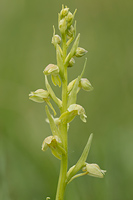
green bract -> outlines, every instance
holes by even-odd
[[[84,56],[88,52],[83,47],[79,47],[80,33],[76,34],[76,21],[74,21],[75,14],[77,10],[70,12],[68,7],[63,5],[62,9],[58,15],[58,26],[60,33],[59,35],[54,33],[56,32],[53,25],[53,29],[52,44],[54,45],[56,53],[56,63],[47,65],[43,72],[45,76],[45,84],[46,90],[39,89],[29,94],[29,98],[34,101],[40,103],[46,102],[47,105],[45,107],[47,117],[46,121],[49,123],[51,131],[51,136],[46,137],[43,142],[42,146],[42,150],[45,151],[50,148],[53,155],[61,161],[60,174],[58,183],[56,196],[55,200],[63,200],[66,187],[66,185],[76,178],[84,175],[88,175],[102,178],[105,173],[105,170],[101,170],[97,164],[88,164],[86,160],[88,156],[93,136],[93,134],[91,134],[79,159],[69,170],[68,167],[68,138],[67,134],[69,127],[69,123],[78,115],[83,122],[86,122],[86,117],[85,110],[82,106],[77,103],[77,95],[80,91],[80,89],[87,91],[91,91],[93,88],[91,84],[87,78],[83,78],[87,62],[87,57],[85,60],[83,68],[81,74],[68,83],[68,68],[71,72],[71,68],[76,64],[76,57],[80,57]],[[56,116],[56,112],[50,101],[54,101],[53,102],[58,110],[58,114],[56,118],[52,115],[48,107],[49,106]],[[61,90],[60,98],[58,98],[55,92],[54,87],[58,85]],[[75,71],[76,73],[78,65],[76,66]],[[52,81],[48,81],[50,76]],[[82,173],[78,172],[82,169]],[[46,198],[49,199],[49,197]]]

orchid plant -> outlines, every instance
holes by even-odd
[[[67,135],[69,127],[70,122],[78,115],[82,121],[85,122],[87,117],[85,113],[85,109],[81,105],[77,104],[77,95],[81,89],[87,91],[91,91],[93,88],[91,84],[87,78],[83,78],[84,73],[86,65],[87,60],[86,58],[84,64],[83,69],[80,75],[69,83],[68,82],[68,74],[67,69],[72,67],[75,63],[75,58],[84,56],[88,52],[83,48],[79,47],[80,34],[76,35],[76,20],[74,23],[74,18],[77,10],[72,14],[67,6],[63,6],[58,16],[58,27],[60,32],[60,36],[55,33],[55,29],[53,26],[53,31],[52,44],[54,45],[56,52],[56,56],[57,64],[50,64],[44,69],[43,73],[45,77],[45,83],[46,89],[37,89],[36,91],[29,94],[29,99],[39,103],[46,103],[45,109],[46,111],[47,117],[46,121],[49,123],[51,130],[51,135],[45,138],[42,144],[42,150],[45,151],[50,148],[52,153],[56,158],[60,160],[60,171],[57,189],[56,196],[55,200],[63,200],[66,187],[72,180],[78,177],[86,175],[102,178],[105,174],[105,170],[101,170],[97,164],[92,164],[86,162],[87,158],[90,148],[92,140],[93,134],[90,134],[89,138],[85,147],[79,159],[75,165],[68,169],[68,142]],[[49,76],[51,76],[52,83],[56,86],[60,86],[61,90],[62,99],[59,99],[54,92],[49,82]],[[55,102],[58,107],[60,112],[60,116],[56,117],[56,112],[51,102],[51,100]],[[72,47],[68,53],[68,49],[72,43]],[[53,116],[51,113],[52,110]],[[50,112],[49,107],[51,110]],[[49,197],[46,198],[49,199]]]

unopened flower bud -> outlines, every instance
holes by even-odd
[[[75,63],[75,62],[74,58],[71,58],[68,64],[68,67],[72,67]]]
[[[52,43],[56,48],[56,45],[61,43],[61,37],[58,35],[54,35],[52,38]]]
[[[66,18],[67,22],[67,27],[70,27],[72,25],[73,19],[74,18],[73,14],[69,11],[67,17],[66,16],[67,20]]]
[[[75,30],[73,26],[72,25],[68,28],[70,29],[67,29],[67,35],[68,39],[74,36],[75,32]]]
[[[59,29],[62,35],[63,34],[64,34],[67,28],[66,21],[66,19],[64,18],[60,20],[59,23]]]
[[[76,56],[77,57],[81,57],[85,55],[88,51],[83,48],[79,47],[76,49],[75,57]]]
[[[87,78],[81,78],[81,80],[79,84],[79,87],[83,88],[82,89],[86,91],[90,91],[94,89],[93,88],[91,84]]]
[[[48,91],[41,89],[36,90],[35,92],[31,92],[29,95],[29,99],[31,99],[31,100],[39,103],[43,103],[46,99],[49,99],[49,95]]]
[[[70,8],[63,8],[60,13],[60,19],[65,18],[63,17],[67,16],[69,9]]]
[[[59,73],[59,67],[58,66],[53,64],[49,64],[44,70],[43,73],[46,75],[58,75]]]
[[[96,164],[89,164],[87,162],[85,168],[84,166],[82,170],[87,172],[88,174],[89,175],[94,177],[103,178],[105,174],[106,170],[101,170],[99,166]]]

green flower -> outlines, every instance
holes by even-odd
[[[62,7],[62,9],[60,13],[60,19],[65,18],[63,17],[67,16],[69,9],[70,8],[65,7],[67,8]]]
[[[49,95],[48,91],[41,89],[36,90],[35,92],[31,92],[29,95],[29,99],[36,102],[41,103],[42,103],[47,100],[49,99]]]
[[[65,123],[63,124],[71,122],[77,114],[78,115],[79,115],[81,120],[84,122],[86,122],[87,115],[86,117],[85,112],[85,111],[83,107],[77,104],[72,104],[68,107],[67,111],[62,114],[59,119],[63,121],[61,122]]]
[[[46,102],[53,111],[55,116],[56,114],[56,113],[51,103],[50,104],[50,99],[49,92],[47,90],[39,89],[34,92],[31,92],[29,95],[29,99],[35,102],[40,103]]]
[[[52,81],[55,86],[58,85],[60,88],[61,84],[61,81],[59,77],[59,67],[58,66],[53,64],[49,64],[44,70],[44,72],[43,70],[44,75],[51,75],[51,77]]]
[[[43,73],[46,75],[58,75],[59,73],[59,67],[58,66],[53,64],[49,64],[44,70]]]
[[[74,58],[71,58],[68,64],[68,67],[72,67],[75,63],[75,62]]]
[[[81,57],[85,55],[88,51],[83,48],[79,47],[76,49],[75,57],[76,56],[77,57]]]
[[[52,38],[52,43],[56,48],[56,45],[61,43],[61,37],[58,35],[54,35]]]
[[[101,178],[103,178],[105,174],[106,170],[101,170],[99,166],[96,164],[89,164],[87,162],[85,168],[84,166],[82,170],[84,171],[90,176]]]
[[[91,84],[87,78],[81,78],[80,82],[79,83],[79,87],[86,91],[90,91],[94,89],[93,88]]]
[[[44,139],[42,146],[42,151],[46,151],[48,148],[48,146],[51,150],[53,155],[59,159],[61,159],[61,155],[66,153],[65,152],[65,151],[63,147],[62,148],[62,143],[60,139],[57,135],[53,135],[55,136],[48,136],[48,137]]]

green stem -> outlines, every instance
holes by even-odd
[[[62,200],[64,199],[64,195],[66,186],[67,168],[68,162],[67,139],[67,124],[61,124],[61,131],[63,143],[64,149],[66,150],[66,154],[64,155],[62,155],[61,161],[60,172],[58,184],[56,196],[56,200]],[[64,113],[67,109],[67,66],[64,66],[64,79],[62,81],[62,113]],[[63,47],[63,63],[64,63],[67,53],[66,39],[66,35],[62,35]]]

